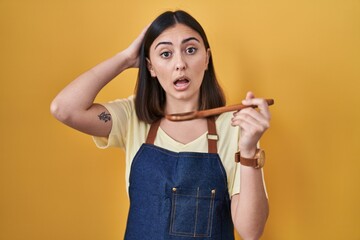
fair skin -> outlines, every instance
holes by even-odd
[[[167,29],[155,39],[150,48],[150,55],[148,60],[148,69],[151,75],[157,78],[166,93],[165,114],[193,111],[198,108],[199,89],[210,58],[210,50],[205,48],[202,38],[197,32],[182,24],[178,24]],[[126,49],[79,76],[59,93],[51,104],[51,112],[57,119],[73,128],[91,135],[107,137],[111,131],[112,121],[102,121],[99,116],[102,113],[108,114],[107,110],[102,106],[94,103],[94,99],[101,89],[116,76],[126,69],[139,67],[138,52],[146,27],[136,40]],[[241,166],[241,193],[232,196],[231,211],[235,228],[244,239],[258,239],[261,235],[264,228],[268,213],[268,204],[264,189],[261,170],[249,167]],[[257,105],[259,110],[248,108],[235,113],[231,123],[232,126],[239,126],[241,130],[241,137],[238,145],[243,157],[253,157],[255,153],[257,144],[263,134],[269,126],[270,116],[269,110],[265,100],[255,97],[253,93],[248,92],[243,103],[247,105]],[[171,137],[184,144],[192,141],[207,131],[206,120],[202,119],[180,122],[172,122],[162,118],[160,127]],[[191,127],[192,131],[185,131]]]

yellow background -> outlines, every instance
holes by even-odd
[[[272,108],[272,126],[262,140],[262,147],[266,149],[268,160],[264,169],[270,201],[270,216],[262,240],[339,239],[360,239],[360,165],[359,161],[360,111],[360,0],[240,0],[236,1],[192,0],[131,0],[0,0],[0,80],[1,137],[0,152],[0,240],[109,240],[122,239],[126,220],[128,204],[124,181],[124,154],[118,149],[100,150],[95,147],[90,137],[62,125],[50,115],[49,106],[54,96],[76,76],[128,46],[144,26],[165,10],[184,9],[196,17],[208,33],[218,77],[226,92],[229,104],[238,103],[248,90],[253,90],[258,96],[275,98],[276,103]],[[104,88],[97,100],[106,101],[132,94],[137,70],[128,70]]]

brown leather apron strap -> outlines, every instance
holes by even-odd
[[[152,123],[149,131],[148,134],[146,141],[147,144],[154,144],[155,139],[157,134],[157,131],[159,127],[161,120],[162,119],[159,119],[157,120]]]
[[[207,136],[208,140],[208,152],[211,153],[217,153],[217,146],[218,136],[216,130],[215,118],[213,117],[209,117],[208,119],[207,117],[208,132]]]
[[[208,152],[211,153],[217,153],[217,144],[218,136],[216,130],[215,118],[210,116],[207,120],[208,132],[207,136],[208,140]],[[146,141],[147,144],[154,144],[155,139],[157,134],[157,131],[160,125],[161,119],[157,120],[151,124]]]

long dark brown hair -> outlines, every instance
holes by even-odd
[[[135,92],[135,105],[136,113],[139,119],[148,123],[150,123],[164,116],[164,109],[166,101],[166,97],[165,92],[158,81],[152,78],[147,68],[147,62],[146,58],[149,58],[149,53],[150,47],[154,40],[166,29],[177,24],[183,24],[191,28],[195,31],[199,33],[203,40],[206,49],[210,48],[206,35],[202,27],[190,14],[180,10],[175,12],[169,11],[165,12],[156,18],[149,27],[146,33],[140,50],[140,60],[138,76]],[[208,67],[204,74],[204,77],[200,88],[199,101],[199,110],[225,106],[225,97],[216,77],[212,59],[212,56],[210,55]]]

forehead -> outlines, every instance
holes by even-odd
[[[189,39],[187,38],[195,37],[202,44],[204,44],[202,38],[199,33],[194,30],[191,28],[183,24],[174,24],[176,25],[170,27],[166,29],[156,38],[152,44],[151,49],[154,49],[157,44],[161,42],[169,42],[173,44],[181,44],[184,39]]]

